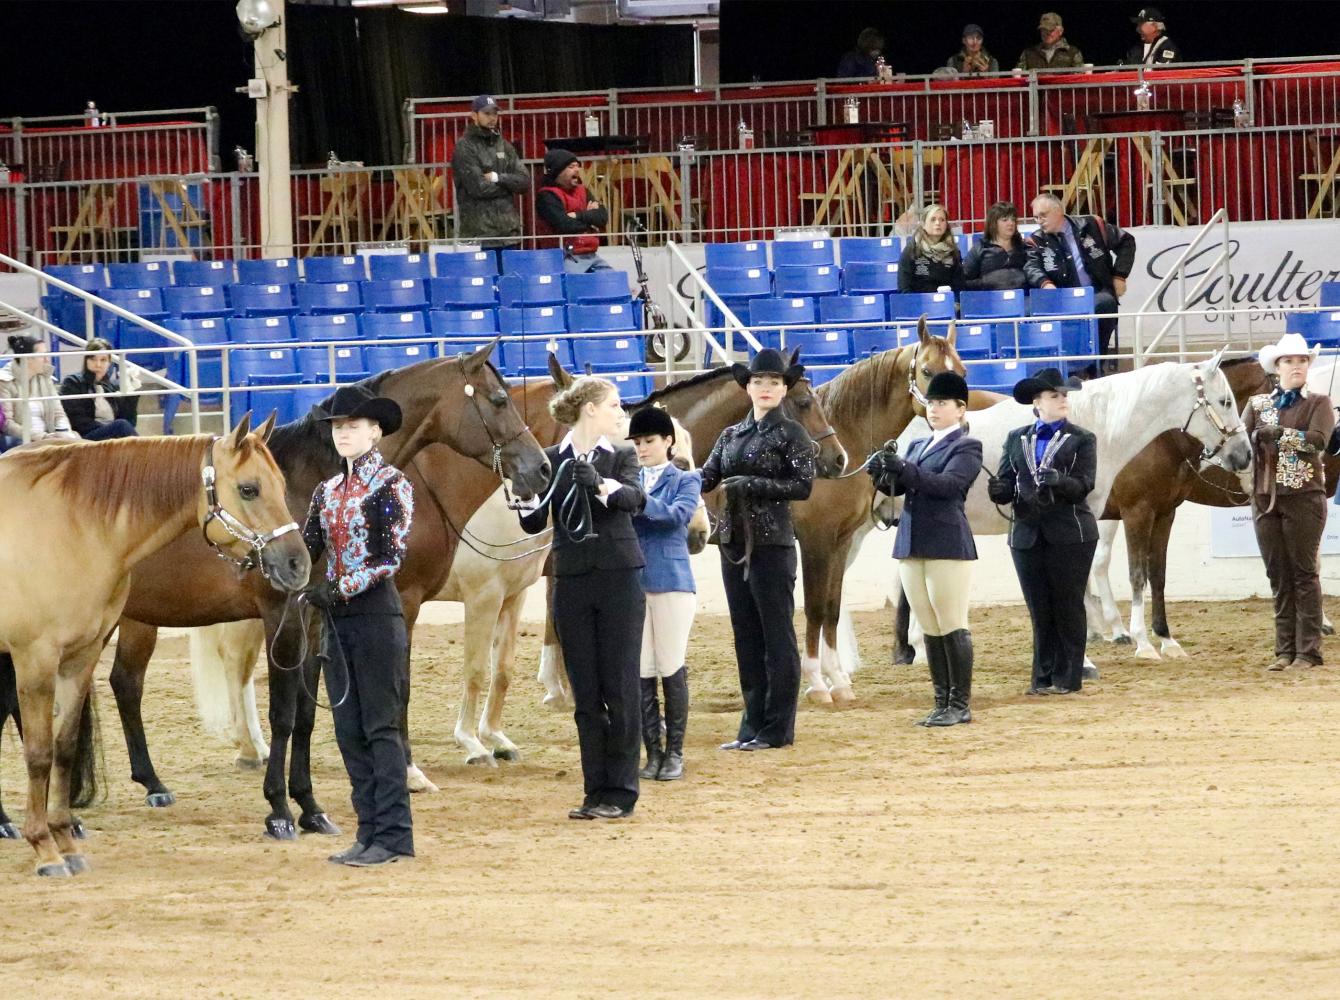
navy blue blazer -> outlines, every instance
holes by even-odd
[[[905,495],[905,502],[895,542],[893,558],[975,560],[978,554],[965,511],[966,496],[983,467],[981,442],[960,429],[949,434],[926,454],[931,438],[918,439],[909,446],[902,469],[889,483],[882,483],[880,487],[892,486],[892,495]]]
[[[677,592],[697,592],[691,568],[687,540],[687,527],[697,508],[702,483],[700,471],[685,472],[672,463],[664,469],[654,486],[646,494],[645,507],[632,520],[646,564],[641,574],[644,591],[648,593]]]

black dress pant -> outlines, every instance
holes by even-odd
[[[638,569],[602,570],[556,578],[553,603],[554,620],[574,701],[584,783],[584,806],[610,805],[631,811],[638,798],[641,743],[639,664],[646,602]]]
[[[1025,549],[1012,548],[1011,552],[1033,627],[1032,687],[1038,688],[1053,687],[1080,690],[1087,637],[1087,622],[1084,600],[1087,582],[1097,544],[1097,540],[1055,546],[1040,538],[1033,547]]]
[[[759,546],[752,550],[748,580],[744,579],[744,566],[734,564],[743,558],[744,546],[730,544],[721,546],[723,581],[731,618],[744,710],[737,738],[742,741],[757,739],[773,746],[786,746],[794,743],[794,729],[801,674],[800,661],[793,621],[797,555],[794,545]]]
[[[1277,656],[1299,659],[1315,665],[1322,663],[1323,596],[1319,576],[1319,549],[1327,518],[1327,499],[1321,490],[1276,496],[1273,509],[1267,513],[1256,513],[1254,518],[1256,534],[1273,592],[1275,613],[1275,652]]]
[[[377,844],[402,855],[414,854],[411,811],[406,779],[407,757],[399,723],[408,688],[408,643],[404,619],[399,615],[373,614],[332,617],[346,670],[340,670],[333,658],[327,669],[326,687],[333,704],[335,736],[352,784],[352,803],[358,820],[357,841],[366,845]],[[341,674],[348,674],[348,695],[344,696]]]
[[[1118,302],[1114,295],[1107,291],[1095,288],[1095,313],[1104,315],[1097,322],[1099,338],[1099,351],[1103,354],[1113,354],[1117,347],[1115,336],[1118,324]]]

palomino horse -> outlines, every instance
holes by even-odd
[[[131,570],[173,539],[198,525],[203,536],[189,532],[212,561],[221,550],[238,566],[260,567],[267,587],[293,594],[306,584],[312,563],[285,500],[285,480],[264,443],[271,421],[253,436],[247,416],[226,437],[133,438],[99,444],[81,443],[16,452],[0,462],[0,497],[8,510],[24,512],[0,523],[0,563],[7,579],[23,581],[0,606],[0,646],[11,655],[15,671],[29,784],[24,836],[36,851],[38,875],[67,876],[88,868],[73,839],[69,781],[76,755],[80,722],[98,656],[117,623],[130,590]]]
[[[1212,507],[1241,507],[1250,502],[1241,479],[1213,462],[1205,463],[1202,444],[1181,431],[1169,431],[1156,438],[1118,476],[1100,523],[1100,539],[1091,579],[1095,593],[1090,595],[1089,617],[1091,637],[1102,636],[1098,623],[1103,621],[1116,643],[1135,643],[1137,657],[1148,659],[1186,655],[1171,633],[1166,619],[1165,589],[1168,541],[1178,506],[1186,500]],[[1129,635],[1123,627],[1108,578],[1113,543],[1118,523],[1124,528],[1132,597]],[[1269,391],[1274,385],[1255,359],[1239,359],[1222,364],[1240,412],[1250,396]],[[1314,368],[1309,377],[1311,391],[1331,393],[1333,368]],[[1340,472],[1340,457],[1324,455],[1327,496],[1333,495]],[[1154,648],[1145,629],[1144,590],[1147,582],[1151,595],[1151,626],[1161,645]]]
[[[305,831],[337,832],[314,798],[310,775],[310,738],[315,716],[315,701],[299,693],[315,691],[315,657],[300,666],[301,630],[279,628],[284,607],[264,591],[220,567],[198,540],[183,535],[135,571],[111,678],[131,750],[132,776],[149,790],[149,805],[171,805],[171,795],[158,779],[149,760],[138,708],[143,679],[159,627],[193,627],[259,617],[265,620],[269,665],[271,749],[264,789],[272,810],[266,822],[267,834],[280,840],[296,837],[286,794],[290,793],[301,809],[299,824]],[[404,469],[424,446],[444,442],[484,467],[509,476],[519,495],[531,495],[547,482],[547,461],[508,397],[504,381],[489,362],[491,344],[471,355],[427,361],[366,380],[371,390],[397,400],[404,414],[402,429],[384,439],[380,447],[388,461]],[[310,416],[275,431],[275,455],[288,475],[288,503],[295,516],[305,517],[315,485],[339,469],[328,429]],[[401,592],[412,600],[441,586],[436,566],[427,566],[424,581],[403,580]],[[290,740],[293,758],[286,785],[285,768]]]

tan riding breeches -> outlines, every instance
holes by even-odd
[[[639,675],[643,678],[670,677],[686,664],[686,651],[696,609],[697,595],[693,592],[673,592],[647,593]]]
[[[911,608],[927,635],[946,635],[958,630],[968,628],[969,588],[974,560],[952,560],[904,559],[899,562],[899,577]]]

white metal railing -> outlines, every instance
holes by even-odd
[[[1231,267],[1232,248],[1230,241],[1229,220],[1226,212],[1220,208],[1201,228],[1169,270],[1150,293],[1135,317],[1135,363],[1137,367],[1144,364],[1144,353],[1157,347],[1174,323],[1179,323],[1179,350],[1186,352],[1186,304],[1202,291],[1206,284],[1215,274],[1217,268],[1221,268],[1226,288],[1232,288]],[[1178,285],[1179,308],[1161,327],[1146,347],[1143,341],[1143,322],[1146,313],[1154,303],[1161,301],[1161,295],[1176,280]],[[1220,252],[1190,292],[1186,291],[1186,265],[1205,238],[1215,231],[1216,227],[1222,228]],[[1226,332],[1231,340],[1233,309],[1225,312]]]

